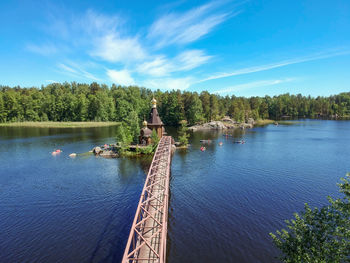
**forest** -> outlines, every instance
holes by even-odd
[[[0,122],[45,121],[112,121],[125,122],[131,117],[137,116],[139,122],[148,117],[151,106],[150,100],[154,97],[158,100],[157,108],[165,125],[177,126],[181,120],[186,120],[189,125],[220,119],[224,116],[228,116],[241,123],[249,118],[258,119],[304,118],[338,118],[350,116],[350,92],[343,93],[326,97],[318,97],[284,94],[276,96],[252,97],[221,96],[204,91],[200,93],[176,90],[168,91],[153,90],[135,86],[124,87],[113,85],[109,87],[104,84],[93,83],[89,84],[73,83],[54,83],[38,88],[34,87],[28,88],[0,86]]]

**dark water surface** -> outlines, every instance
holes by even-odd
[[[327,204],[326,195],[338,196],[337,182],[350,170],[350,121],[299,121],[293,125],[267,126],[244,131],[236,130],[232,137],[225,138],[222,134],[213,132],[197,132],[191,138],[192,147],[187,151],[177,151],[173,158],[172,169],[168,241],[168,262],[279,262],[274,259],[278,253],[274,248],[268,233],[282,227],[284,219],[291,218],[293,212],[301,210],[306,201],[312,206]],[[96,145],[114,142],[115,127],[75,129],[11,128],[0,127],[0,262],[120,262],[151,158],[125,159],[105,159],[87,155],[72,159],[67,156],[73,152],[86,152]],[[213,139],[205,152],[200,151],[200,139]],[[64,151],[58,156],[53,156],[49,153],[58,148]],[[233,140],[246,139],[246,144],[234,144]],[[219,141],[223,142],[222,146],[217,145]]]

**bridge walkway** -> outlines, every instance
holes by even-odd
[[[172,145],[172,136],[163,136],[159,143],[153,158],[142,192],[131,229],[126,247],[124,253],[122,263],[134,263],[139,262],[160,263],[164,263],[166,259],[166,249],[167,231],[168,211],[169,187]]]

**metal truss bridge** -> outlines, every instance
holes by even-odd
[[[167,224],[168,218],[169,185],[172,147],[172,136],[163,136],[160,141],[157,148],[152,161],[142,192],[131,229],[123,257],[122,263],[135,263],[140,262],[163,263],[166,261]]]

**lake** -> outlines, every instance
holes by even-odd
[[[168,262],[277,262],[278,251],[273,246],[269,233],[284,226],[284,220],[292,218],[294,212],[301,210],[306,201],[313,207],[327,204],[326,196],[339,197],[337,183],[350,169],[350,121],[301,120],[288,125],[257,127],[250,130],[234,130],[228,138],[219,132],[195,132],[190,139],[191,146],[187,151],[177,150],[172,159],[168,232]],[[135,158],[105,159],[86,154],[71,159],[69,153],[85,153],[97,145],[114,142],[115,127],[63,129],[0,127],[0,262],[120,262],[150,162],[151,157]],[[200,139],[211,139],[204,152],[200,151]],[[62,154],[55,156],[50,154],[55,149],[62,149]],[[234,144],[235,140],[245,139],[246,144]],[[168,129],[169,134],[176,136],[176,131]]]

